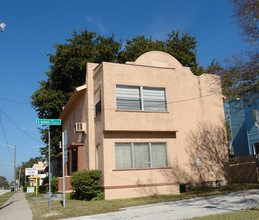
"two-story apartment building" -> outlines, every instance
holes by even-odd
[[[154,51],[143,54],[134,62],[128,62],[124,64],[104,62],[100,64],[88,63],[86,73],[86,84],[76,88],[61,115],[63,130],[67,130],[68,144],[68,160],[66,168],[67,181],[72,172],[83,169],[100,169],[102,173],[102,183],[106,199],[137,197],[155,194],[168,194],[179,193],[179,183],[191,183],[198,186],[202,183],[220,178],[226,183],[229,181],[228,158],[223,105],[220,81],[218,75],[204,74],[200,76],[195,76],[188,67],[184,67],[172,56],[163,52]]]

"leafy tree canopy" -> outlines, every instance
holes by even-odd
[[[5,187],[9,185],[7,180],[6,177],[2,176],[0,176],[0,187]]]
[[[198,66],[196,58],[196,46],[197,42],[194,37],[185,34],[181,34],[179,31],[168,34],[168,38],[164,41],[156,40],[142,36],[138,36],[130,40],[126,40],[124,48],[121,41],[116,41],[114,35],[107,37],[86,30],[79,33],[75,32],[72,34],[72,38],[66,40],[66,44],[55,44],[54,47],[56,50],[55,54],[49,54],[50,69],[46,74],[48,78],[39,82],[40,86],[31,97],[31,104],[38,114],[39,118],[58,118],[61,113],[63,105],[64,107],[75,88],[85,83],[86,65],[87,62],[101,63],[102,61],[124,63],[127,61],[135,61],[137,57],[148,51],[157,50],[166,52],[170,54],[180,61],[182,65],[190,67],[195,74],[199,75],[203,72],[203,68]],[[51,156],[54,157],[59,151],[58,144],[61,139],[61,128],[57,126],[52,126],[50,131],[51,133]],[[47,129],[40,129],[42,140],[46,143],[48,143]],[[41,149],[41,154],[47,156],[48,152],[47,146]]]
[[[168,34],[168,38],[163,41],[158,40],[154,40],[150,37],[149,39],[144,36],[138,36],[130,40],[126,40],[126,44],[124,50],[121,51],[118,56],[118,62],[123,63],[127,61],[134,61],[141,55],[146,52],[151,51],[163,51],[172,55],[184,66],[190,67],[192,71],[195,75],[201,75],[203,72],[203,68],[198,66],[196,54],[196,46],[197,42],[194,37],[190,36],[187,34],[182,34],[178,31],[172,31],[172,33]]]

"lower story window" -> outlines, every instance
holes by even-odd
[[[167,159],[166,143],[115,143],[115,151],[116,165],[116,169],[128,169],[149,168],[155,168],[166,167],[168,166]]]

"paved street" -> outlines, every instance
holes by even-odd
[[[111,213],[88,216],[73,218],[70,219],[77,220],[94,220],[99,219],[103,220],[128,219],[135,219],[148,220],[152,219],[167,220],[173,220],[186,219],[194,217],[204,216],[214,214],[218,214],[226,212],[231,212],[240,210],[248,208],[259,207],[259,190],[251,190],[247,191],[208,197],[177,201],[173,202],[169,202],[157,204],[126,208],[121,211]]]
[[[8,192],[10,192],[10,190],[0,190],[0,196]]]
[[[94,220],[98,219],[104,220],[127,219],[146,219],[173,220],[186,219],[194,217],[204,216],[214,214],[218,214],[226,212],[231,212],[249,208],[259,207],[259,190],[248,190],[250,191],[245,191],[222,195],[192,199],[170,202],[148,205],[125,208],[118,212],[115,212],[103,214],[70,218],[70,220]],[[32,219],[32,212],[23,192],[18,192],[13,196],[0,208],[0,220],[11,220],[15,219],[24,220],[28,220]]]
[[[28,202],[25,197],[24,193],[21,191],[19,191],[12,196],[0,209],[0,220],[17,220],[15,219],[24,220],[31,220],[33,216]]]

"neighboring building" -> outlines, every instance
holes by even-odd
[[[38,181],[38,185],[42,185],[43,179],[47,176],[44,171],[45,171],[46,167],[48,166],[47,162],[40,161],[36,164],[34,164],[32,168],[34,168],[38,170],[38,174],[39,178]]]
[[[163,52],[152,51],[144,54],[135,61],[124,64],[104,62],[100,64],[88,63],[86,67],[86,84],[76,88],[61,114],[63,131],[67,130],[68,161],[65,168],[66,172],[66,191],[69,192],[69,176],[75,171],[85,169],[99,169],[103,172],[102,183],[106,199],[137,197],[156,194],[170,194],[179,193],[179,183],[190,183],[194,186],[200,186],[220,179],[227,183],[229,179],[228,154],[223,104],[220,81],[218,76],[210,74],[205,74],[195,77],[188,67],[184,67],[172,56]],[[59,178],[59,190],[62,190],[61,178]]]
[[[250,155],[259,154],[259,130],[258,125],[256,126],[255,118],[259,111],[259,95],[257,94],[252,97],[250,101],[246,102],[243,102],[242,98],[234,100],[229,103],[230,115],[230,121],[232,137],[232,143],[234,151],[234,157],[237,157]]]

